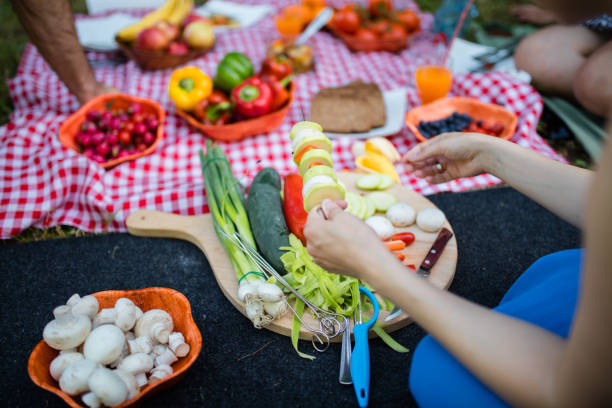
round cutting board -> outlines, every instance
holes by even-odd
[[[197,216],[184,216],[149,210],[140,210],[131,213],[126,222],[128,230],[132,235],[151,237],[162,237],[182,239],[191,242],[200,248],[208,259],[218,284],[225,296],[244,315],[244,304],[237,299],[237,279],[229,259],[213,228],[212,216],[208,214]],[[447,289],[452,281],[455,272],[457,257],[457,243],[453,235],[437,262],[432,269],[428,280],[437,287]],[[436,238],[437,233],[426,233],[414,225],[406,228],[398,228],[396,232],[411,231],[415,236],[415,241],[402,251],[406,257],[404,263],[419,266]],[[409,203],[417,211],[427,207],[436,207],[428,199],[401,185],[395,184],[385,191],[396,196],[398,201]],[[290,337],[293,316],[290,312],[280,319],[274,321],[265,328]],[[369,194],[355,187],[355,181],[362,175],[348,172],[342,172],[337,175],[350,191],[363,195]],[[384,325],[385,331],[390,332],[406,326],[413,321],[404,313]],[[312,338],[311,332],[302,326],[299,339],[308,340]],[[304,313],[304,320],[312,327],[319,327],[309,313]],[[381,308],[378,320],[381,324],[390,312]],[[330,341],[340,342],[342,336],[337,336]],[[450,224],[446,220],[444,226],[452,231]],[[406,268],[406,274],[415,272]],[[370,337],[376,337],[374,333],[370,330]]]

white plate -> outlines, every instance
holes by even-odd
[[[386,116],[386,123],[382,127],[374,128],[367,132],[357,133],[342,133],[324,132],[330,139],[342,137],[348,137],[356,139],[364,139],[374,137],[380,137],[389,136],[398,133],[404,125],[404,121],[406,106],[406,88],[399,88],[394,90],[383,92],[383,99],[385,104]]]
[[[79,40],[83,47],[91,50],[104,52],[118,50],[118,46],[114,38],[117,32],[123,28],[139,21],[139,18],[123,13],[116,13],[106,17],[90,18],[85,18],[77,20],[75,24]]]
[[[227,16],[235,20],[240,24],[238,28],[252,26],[268,14],[272,12],[273,8],[269,5],[246,5],[220,0],[209,0],[203,5],[194,9],[194,13],[206,17],[217,14]],[[233,28],[231,27],[217,26],[213,28],[215,32],[218,32]]]

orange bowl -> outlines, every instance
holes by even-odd
[[[89,101],[76,112],[67,118],[60,127],[58,139],[62,145],[81,154],[76,140],[76,136],[82,123],[86,120],[86,115],[89,110],[95,109],[101,111],[107,110],[107,106],[111,103],[113,108],[125,109],[132,103],[140,103],[144,114],[154,114],[157,118],[159,123],[154,142],[144,150],[134,154],[105,162],[99,164],[106,169],[111,168],[126,161],[133,160],[152,153],[163,136],[163,124],[165,120],[165,112],[161,106],[152,100],[118,93],[110,93],[101,95]]]
[[[405,117],[405,122],[408,128],[414,133],[418,140],[422,142],[428,140],[420,132],[417,127],[420,121],[432,121],[444,118],[455,112],[466,114],[477,120],[482,120],[488,122],[497,122],[504,126],[504,131],[497,137],[507,140],[513,137],[517,126],[517,119],[516,115],[504,108],[498,105],[484,103],[472,98],[460,97],[441,98],[440,99],[428,104],[417,107],[409,111]]]
[[[396,39],[386,39],[378,38],[370,40],[366,40],[358,39],[355,35],[349,34],[338,29],[334,25],[330,24],[328,26],[331,32],[340,38],[347,46],[350,50],[355,52],[360,51],[366,52],[377,51],[398,52],[408,47],[408,46],[413,35],[420,31],[416,31],[408,34],[405,37]]]
[[[234,141],[243,139],[247,137],[269,132],[277,128],[281,125],[289,110],[290,105],[293,100],[293,82],[290,86],[290,98],[283,107],[277,110],[262,116],[250,119],[224,125],[207,125],[202,123],[194,116],[190,113],[177,108],[177,113],[186,120],[192,126],[211,138],[216,140],[225,141]]]
[[[142,402],[142,400],[174,384],[184,376],[187,370],[195,361],[199,355],[202,345],[202,337],[193,319],[189,302],[185,296],[176,290],[160,287],[153,287],[143,289],[122,291],[112,290],[95,293],[92,295],[98,300],[100,309],[114,307],[116,300],[122,297],[128,298],[144,311],[157,308],[167,311],[172,317],[174,324],[174,330],[182,333],[190,348],[189,354],[176,362],[172,365],[173,371],[172,375],[142,388],[139,394],[134,398],[116,407],[123,407],[134,406]],[[28,361],[28,372],[30,377],[35,384],[59,396],[72,408],[85,408],[85,405],[80,403],[78,396],[73,397],[63,392],[56,381],[50,375],[49,368],[52,360],[59,354],[58,350],[52,349],[41,339],[32,352]]]
[[[197,49],[189,50],[187,53],[179,55],[168,54],[163,51],[153,51],[141,50],[130,45],[115,38],[116,41],[120,49],[128,58],[132,60],[141,68],[147,70],[158,70],[172,68],[183,64],[187,62],[205,55],[214,45],[208,48]]]

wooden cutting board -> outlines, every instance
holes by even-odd
[[[229,259],[213,228],[212,216],[208,214],[197,216],[184,216],[150,210],[139,210],[130,214],[125,223],[130,233],[137,236],[173,238],[186,240],[199,247],[208,259],[218,284],[225,296],[244,315],[244,304],[237,299],[237,279]],[[450,285],[454,276],[457,259],[457,244],[453,235],[428,278],[433,285],[446,290]],[[415,233],[415,242],[401,251],[406,255],[405,263],[419,266],[436,237],[438,233],[426,233],[414,225],[406,228],[397,229],[397,232],[408,231]],[[427,207],[436,207],[428,199],[401,185],[395,184],[386,191],[396,196],[400,202],[407,202],[417,211]],[[289,312],[282,318],[271,323],[266,329],[290,337],[293,315]],[[337,174],[349,190],[362,195],[369,194],[355,188],[355,181],[362,175],[344,172]],[[405,313],[383,326],[389,332],[405,327],[413,320]],[[311,333],[302,327],[299,339],[311,340]],[[307,312],[304,316],[307,323],[314,327],[319,327]],[[382,323],[389,312],[381,308],[378,321]],[[340,342],[341,336],[330,339],[335,342]],[[450,224],[446,221],[444,226],[452,231]],[[406,268],[406,274],[415,272]],[[376,337],[374,333],[370,330],[370,337]]]

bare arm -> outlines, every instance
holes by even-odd
[[[30,39],[50,66],[56,73],[60,79],[76,97],[82,103],[106,91],[107,87],[97,82],[79,41],[77,36],[69,1],[65,0],[12,0],[13,7]]]
[[[428,182],[435,183],[445,182],[456,178],[476,175],[485,172],[493,174],[575,226],[582,227],[585,210],[585,202],[592,175],[591,171],[568,165],[544,157],[537,153],[510,142],[475,133],[448,133],[434,138],[413,148],[404,158],[407,163],[408,171],[414,171],[418,177],[425,177]],[[436,172],[434,165],[439,160],[447,169],[441,174]]]
[[[404,266],[394,258],[370,229],[354,217],[334,208],[333,203],[324,202],[329,220],[325,220],[315,211],[311,212],[304,232],[308,240],[308,250],[319,264],[331,271],[339,273],[349,272],[371,284],[376,290],[406,311],[476,376],[510,404],[517,406],[557,407],[596,406],[612,406],[612,348],[612,253],[609,242],[612,231],[612,182],[612,145],[608,145],[588,194],[589,202],[585,208],[586,248],[586,262],[583,270],[584,276],[577,312],[569,338],[565,340],[538,327],[517,319],[492,311],[437,288],[413,274],[406,274]],[[533,157],[533,161],[523,165],[529,170],[541,170],[537,159]],[[508,154],[507,160],[514,158],[512,151],[501,150]],[[528,182],[525,189],[537,189]],[[553,199],[547,193],[542,200]],[[543,175],[539,182],[544,183],[547,176]],[[524,176],[535,177],[525,170]],[[575,177],[571,171],[565,177]],[[380,265],[389,265],[382,271]]]

